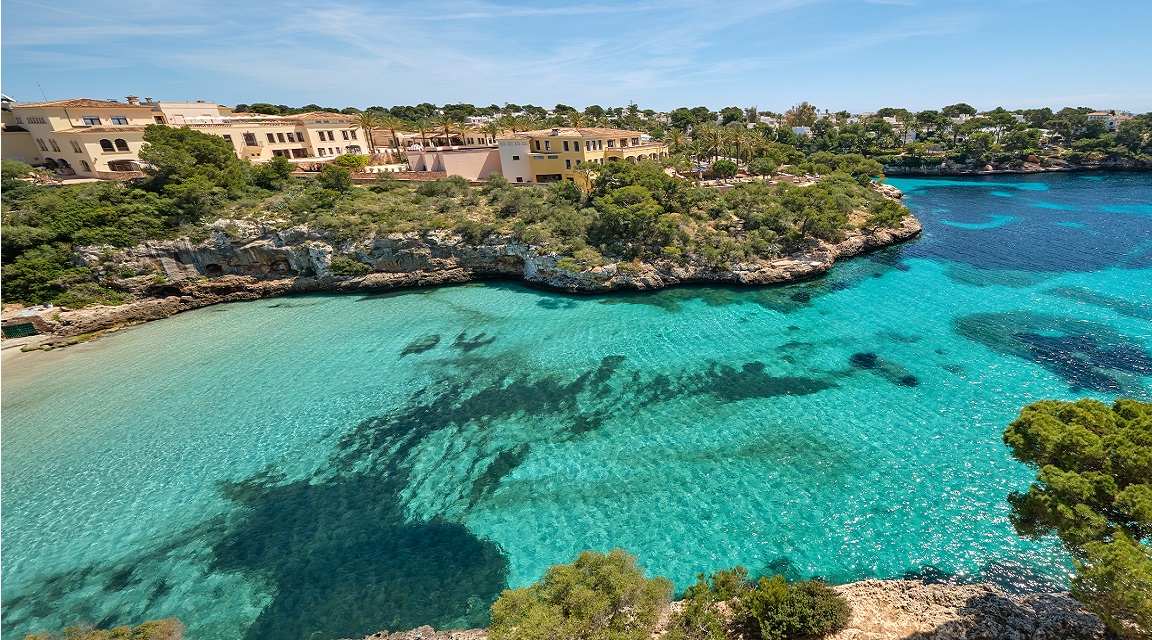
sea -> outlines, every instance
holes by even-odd
[[[908,577],[951,582],[988,581],[1017,592],[1065,589],[1072,564],[1056,539],[1024,540],[1011,527],[1008,495],[1027,489],[1036,472],[1012,459],[1001,434],[1026,404],[1043,399],[1152,399],[1152,173],[1101,173],[949,179],[891,179],[925,229],[916,240],[839,263],[823,278],[774,288],[678,287],[657,292],[574,296],[497,281],[365,295],[302,295],[206,307],[62,350],[21,356],[3,369],[0,469],[3,639],[81,622],[109,626],[176,616],[197,640],[358,638],[382,629],[481,627],[501,590],[532,584],[551,565],[570,561],[582,550],[626,549],[650,575],[668,576],[681,591],[704,573],[740,564],[754,574],[842,582]]]

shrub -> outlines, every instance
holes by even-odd
[[[24,640],[181,640],[184,636],[185,629],[182,623],[176,618],[169,618],[164,620],[157,620],[145,622],[135,627],[122,626],[111,629],[96,629],[91,626],[82,624],[65,627],[59,634],[46,632],[26,635]]]
[[[344,255],[334,255],[331,260],[328,267],[331,272],[338,275],[351,276],[356,276],[363,275],[372,271],[372,267],[369,265]]]
[[[666,578],[645,578],[643,569],[636,566],[636,558],[618,548],[605,554],[585,550],[573,563],[554,566],[547,570],[542,580],[528,587],[504,591],[493,605],[489,635],[494,640],[533,640],[577,638],[584,640],[648,640],[671,593],[672,585]]]
[[[711,576],[699,575],[697,583],[686,590],[684,606],[673,620],[673,627],[677,634],[688,640],[721,640],[727,637],[727,629],[729,622],[719,606],[720,602],[732,600],[746,595],[753,586],[747,579],[748,573],[746,569],[738,566],[731,569],[715,571]]]
[[[798,582],[790,585],[781,575],[770,578],[761,578],[753,588],[735,602],[737,621],[766,640],[784,640],[829,634],[844,628],[851,618],[851,609],[845,600],[823,582],[813,580]]]
[[[777,163],[770,158],[764,157],[756,158],[749,162],[748,166],[749,174],[761,176],[770,176],[775,174],[779,167]]]
[[[351,190],[353,184],[350,171],[346,168],[337,165],[327,164],[321,170],[316,179],[318,183],[322,188],[342,193]]]
[[[361,171],[368,165],[370,160],[368,156],[357,154],[343,154],[336,157],[332,160],[333,164],[346,168],[352,171]]]

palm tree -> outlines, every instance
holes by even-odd
[[[436,127],[441,128],[444,134],[445,142],[445,146],[451,146],[451,138],[452,130],[458,126],[459,122],[452,116],[446,113],[443,113],[433,118],[433,123]]]
[[[432,122],[425,118],[423,118],[415,122],[415,130],[420,133],[422,142],[425,146],[429,146],[428,143],[427,133],[435,131],[435,126]]]
[[[667,142],[672,153],[678,153],[687,142],[687,136],[681,131],[677,129],[669,129],[665,135],[665,139]]]
[[[495,121],[490,121],[481,127],[481,132],[494,140],[502,133],[503,129],[499,123]]]
[[[376,151],[374,142],[373,129],[380,127],[380,118],[375,112],[369,111],[365,111],[357,114],[355,124],[365,132],[365,136],[369,147],[369,155],[373,155]]]
[[[703,144],[705,148],[711,150],[713,161],[719,158],[719,148],[723,141],[723,134],[719,127],[710,123],[705,123],[696,126],[694,129],[695,138]]]
[[[587,117],[582,113],[578,111],[575,111],[568,114],[568,124],[572,127],[582,127],[587,126]]]
[[[397,129],[404,127],[404,121],[399,117],[392,115],[388,115],[379,119],[378,127],[389,130],[391,134],[393,143],[398,153],[400,149],[400,141],[397,135]]]
[[[748,131],[746,127],[743,123],[735,122],[726,127],[725,135],[728,141],[732,143],[735,147],[736,162],[739,167],[741,157],[740,150],[741,146],[748,138]]]

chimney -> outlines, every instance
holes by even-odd
[[[146,97],[145,100],[145,102],[150,104],[153,102],[153,98],[151,97]]]
[[[553,128],[551,134],[553,136],[558,136],[560,132],[559,128]]]
[[[140,104],[138,96],[130,95],[126,96],[126,100],[129,105],[138,105]]]

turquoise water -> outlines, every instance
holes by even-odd
[[[1146,173],[963,180],[894,180],[925,225],[922,239],[840,264],[822,280],[772,289],[682,288],[655,293],[576,298],[495,282],[370,296],[300,296],[204,308],[58,352],[25,356],[3,371],[3,638],[83,620],[110,625],[178,615],[196,638],[341,638],[429,623],[441,627],[483,624],[488,606],[503,587],[525,585],[582,550],[622,546],[683,589],[701,572],[742,563],[751,570],[841,581],[910,575],[991,580],[1021,591],[1062,585],[1070,566],[1056,543],[1023,541],[1012,533],[1005,496],[1028,485],[1032,472],[1012,461],[999,436],[1022,405],[1045,397],[1152,398],[1152,220],[1152,181]]]

